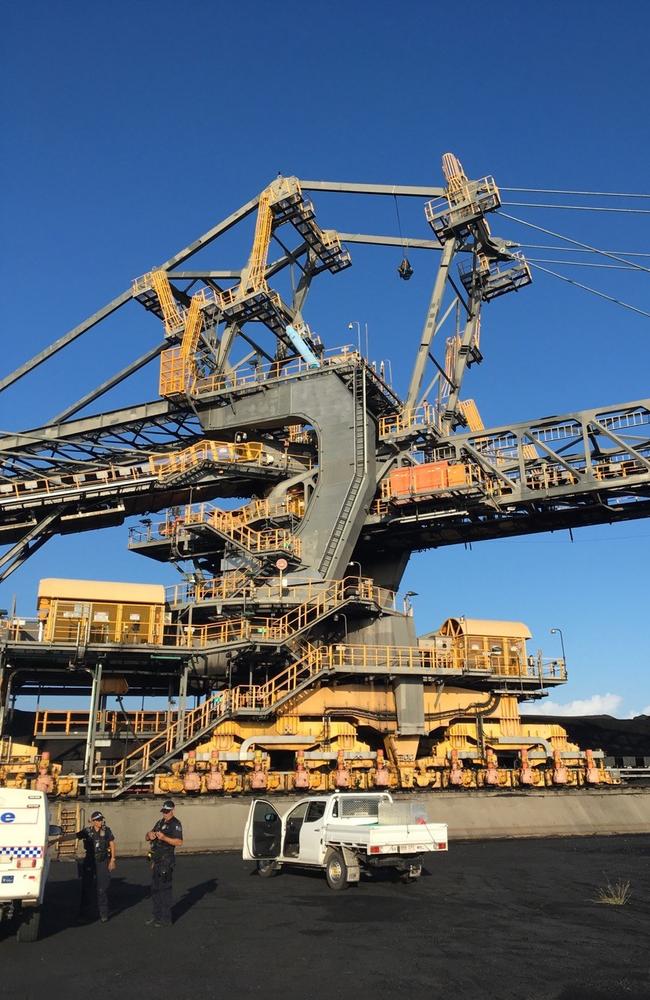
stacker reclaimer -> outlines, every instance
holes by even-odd
[[[484,307],[531,284],[530,266],[513,244],[493,235],[487,219],[501,204],[494,179],[469,180],[453,154],[444,154],[444,188],[306,181],[280,176],[255,198],[186,248],[133,283],[131,288],[0,382],[5,388],[130,302],[164,327],[160,343],[41,427],[0,436],[3,478],[0,487],[0,572],[4,579],[53,535],[95,529],[141,515],[129,538],[130,550],[181,569],[183,582],[172,588],[69,580],[42,580],[34,621],[8,616],[1,622],[0,721],[17,694],[90,692],[89,712],[38,712],[32,748],[4,741],[1,779],[61,794],[115,797],[131,792],[233,793],[247,791],[574,785],[612,781],[598,752],[581,751],[558,725],[524,722],[517,705],[566,681],[565,662],[527,651],[528,628],[520,622],[450,619],[418,639],[410,606],[395,597],[412,551],[643,517],[650,515],[650,400],[646,399],[485,429],[474,401],[462,398],[464,374],[482,361],[481,318]],[[358,345],[331,349],[306,321],[307,296],[314,277],[348,269],[351,243],[400,245],[395,238],[322,230],[308,192],[421,198],[433,238],[409,243],[440,256],[405,400],[391,386],[386,362],[371,362]],[[253,214],[256,222],[250,256],[241,270],[187,269],[187,261]],[[78,414],[157,356],[160,364],[159,399],[94,415]],[[174,711],[108,711],[106,698],[178,696]],[[300,275],[287,293],[276,290],[289,269]],[[406,256],[398,271],[407,280],[413,272]],[[280,246],[281,257],[269,260],[270,246]],[[77,739],[82,761],[70,751]]]

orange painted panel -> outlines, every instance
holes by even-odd
[[[410,467],[407,467],[394,470],[390,474],[390,493],[394,496],[402,496],[410,494],[411,490],[411,475],[412,471]]]
[[[435,463],[429,463],[415,467],[413,471],[414,492],[419,493],[424,493],[447,488],[448,482],[448,462],[437,462]]]
[[[464,485],[468,483],[468,470],[465,464],[448,465],[448,482],[450,487]]]

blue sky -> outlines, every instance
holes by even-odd
[[[646,116],[648,7],[633,4],[633,31],[613,31],[609,2],[464,4],[461,15],[448,5],[421,2],[293,3],[127,2],[55,5],[32,0],[3,8],[4,116],[1,199],[7,259],[2,273],[3,369],[8,372],[251,197],[279,172],[303,177],[393,183],[440,184],[440,154],[454,150],[472,177],[492,173],[501,186],[645,192],[650,146]],[[647,564],[650,551],[650,524],[637,522],[560,534],[443,550],[413,557],[403,587],[419,592],[415,607],[421,632],[454,615],[523,619],[548,655],[560,653],[551,626],[564,628],[571,682],[552,699],[562,705],[579,699],[622,715],[649,709]],[[486,307],[483,323],[484,365],[472,369],[464,391],[478,401],[486,425],[647,397],[650,360],[650,322],[538,272],[533,287]],[[400,252],[352,247],[353,268],[318,280],[306,316],[330,346],[345,341],[349,320],[368,322],[372,357],[392,357],[397,388],[405,389],[434,273],[436,255],[412,252],[415,277],[405,284],[394,275]],[[160,339],[156,321],[132,306],[0,397],[0,430],[36,426]],[[126,528],[51,541],[6,583],[0,598],[5,607],[15,593],[22,614],[33,613],[38,578],[51,575],[172,582],[176,574],[126,552]],[[621,251],[649,251],[650,216],[508,208],[511,213],[593,245]],[[325,227],[398,234],[393,200],[337,199],[330,195],[315,198],[320,223]],[[650,274],[554,267],[647,310]],[[107,399],[106,407],[156,397],[155,364]],[[248,230],[203,257],[216,267],[240,266],[248,253]],[[418,202],[400,202],[403,231],[425,238],[430,236]],[[492,227],[500,235],[532,243],[558,243],[500,218]],[[627,207],[650,207],[650,202],[623,202]]]

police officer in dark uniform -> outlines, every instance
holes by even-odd
[[[174,815],[175,803],[171,800],[166,800],[161,809],[162,817],[146,835],[146,839],[150,844],[149,857],[152,873],[151,891],[153,911],[153,916],[146,922],[157,927],[164,926],[171,926],[172,886],[173,871],[175,862],[175,849],[183,844],[183,834],[181,822]]]
[[[82,883],[81,892],[80,919],[92,919],[96,903],[101,922],[108,922],[108,891],[110,883],[110,874],[116,867],[116,847],[114,835],[105,822],[103,814],[99,811],[95,811],[91,814],[89,826],[76,833],[77,839],[82,841],[86,854],[80,866]]]

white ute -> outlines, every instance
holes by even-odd
[[[448,850],[447,824],[428,822],[417,803],[402,801],[395,803],[389,793],[363,793],[345,792],[301,800],[282,817],[269,800],[255,799],[251,805],[244,833],[243,859],[256,861],[259,874],[266,877],[278,873],[285,864],[324,869],[329,887],[338,891],[359,880],[361,871],[381,867],[391,867],[399,872],[404,883],[415,881],[421,874],[423,853]]]
[[[41,908],[49,866],[48,850],[50,839],[61,835],[61,828],[49,825],[49,804],[44,792],[0,787],[0,921],[15,918],[18,922],[17,939],[22,942],[31,942],[37,940]]]

